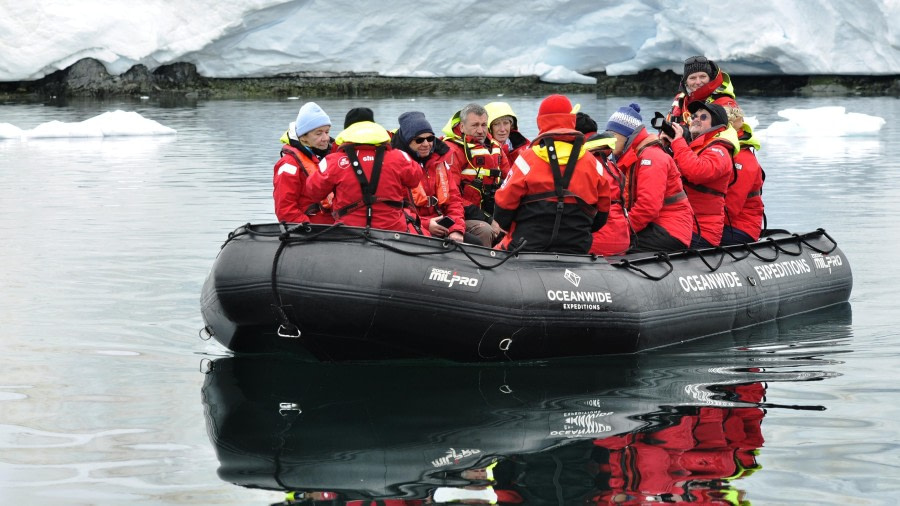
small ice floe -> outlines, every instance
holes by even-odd
[[[811,109],[786,109],[778,112],[779,116],[787,121],[776,121],[763,131],[768,138],[776,137],[830,137],[863,136],[877,133],[886,123],[884,118],[858,113],[847,113],[844,106],[828,106]]]

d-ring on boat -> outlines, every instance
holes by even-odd
[[[328,360],[436,357],[465,361],[495,361],[638,352],[728,331],[846,302],[853,286],[849,261],[824,229],[798,235],[774,229],[752,244],[666,254],[635,254],[617,257],[500,251],[410,234],[341,226],[274,224],[243,225],[228,235],[204,285],[201,300],[206,332],[233,352],[289,351]]]

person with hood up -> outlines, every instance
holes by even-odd
[[[404,201],[410,190],[418,186],[421,180],[421,169],[405,152],[391,148],[390,136],[384,127],[373,122],[361,121],[351,125],[337,137],[338,150],[326,156],[319,165],[319,169],[307,179],[305,196],[315,201],[331,193],[335,194],[332,214],[336,222],[352,226],[411,232],[404,209]]]
[[[500,246],[507,249],[520,248],[524,251],[551,251],[561,253],[587,254],[592,244],[592,233],[605,224],[610,207],[610,189],[601,163],[591,154],[586,151],[584,135],[575,129],[575,110],[567,97],[558,94],[549,96],[542,101],[537,116],[539,135],[531,144],[530,149],[523,151],[495,196],[494,220],[509,233]]]
[[[488,127],[490,135],[502,146],[506,153],[510,164],[514,163],[516,159],[522,151],[528,148],[530,140],[520,133],[518,127],[518,120],[510,105],[505,102],[492,102],[485,105],[484,107],[488,114]]]
[[[739,152],[739,143],[736,132],[730,125],[724,108],[716,104],[698,101],[689,104],[688,109],[691,113],[690,135],[692,139],[689,145],[685,138],[683,127],[673,122],[674,138],[662,132],[660,137],[669,141],[675,162],[682,176],[684,187],[695,216],[695,228],[692,235],[691,248],[702,248],[720,245],[725,219],[725,198],[728,186],[734,178],[734,166],[733,157]]]
[[[307,198],[304,194],[306,182],[310,174],[317,172],[319,161],[329,153],[332,140],[330,136],[331,121],[328,115],[314,102],[308,102],[301,107],[295,121],[291,123],[286,134],[286,139],[281,149],[280,158],[274,166],[273,185],[273,194],[276,218],[282,222],[301,223],[308,222],[331,225],[334,221],[331,215],[331,195],[323,196],[324,200]]]
[[[398,119],[399,127],[393,136],[391,143],[394,148],[404,151],[422,168],[422,180],[419,186],[413,190],[413,199],[422,229],[429,235],[436,237],[445,237],[458,242],[463,242],[466,228],[462,202],[458,187],[453,184],[446,162],[449,156],[449,149],[443,141],[437,138],[430,124],[423,113],[418,111],[403,112]]]

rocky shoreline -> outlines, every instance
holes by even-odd
[[[380,76],[376,74],[325,73],[288,74],[262,78],[209,78],[199,75],[194,64],[178,63],[162,66],[152,71],[138,64],[119,76],[110,75],[102,63],[93,59],[83,59],[66,69],[57,71],[37,81],[0,82],[0,99],[7,101],[43,101],[70,98],[106,98],[149,95],[210,99],[309,97],[351,97],[432,96],[483,93],[532,94],[538,96],[554,93],[594,93],[601,96],[624,96],[671,97],[680,76],[670,71],[651,70],[628,76],[608,76],[604,73],[590,74],[597,79],[597,84],[559,84],[542,82],[536,77],[397,78]],[[810,97],[833,96],[900,96],[900,75],[864,76],[788,76],[731,76],[738,94],[746,96],[801,96]]]

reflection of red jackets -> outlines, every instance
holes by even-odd
[[[406,216],[401,206],[411,189],[416,187],[421,180],[422,169],[405,153],[392,148],[388,145],[382,145],[384,149],[383,161],[377,187],[374,193],[377,200],[372,204],[372,228],[403,231],[408,231]],[[343,215],[335,219],[350,226],[367,226],[367,207],[363,202],[363,195],[360,183],[351,167],[351,163],[346,152],[341,151],[327,155],[320,166],[320,170],[312,174],[307,180],[306,191],[307,196],[316,201],[333,191],[335,195],[333,206],[334,212]],[[367,180],[371,182],[373,166],[376,154],[376,145],[354,144],[354,150]]]
[[[684,179],[684,187],[700,228],[699,234],[712,245],[716,246],[720,244],[724,222],[724,211],[726,190],[733,177],[733,166],[732,151],[735,144],[717,134],[722,133],[735,132],[729,127],[719,127],[708,132],[693,140],[689,147],[683,137],[676,138],[672,144],[675,162]]]
[[[693,226],[693,213],[682,184],[681,175],[672,159],[656,141],[657,137],[648,133],[643,127],[630,146],[620,157],[616,164],[626,176],[624,200],[631,226],[635,232],[640,232],[651,223],[661,226],[674,238],[683,243],[686,247],[690,245]]]
[[[575,135],[584,138],[582,134],[573,130],[544,133],[532,142],[532,148],[523,152],[496,194],[494,219],[508,232],[509,244],[524,238],[527,242],[524,249],[528,251],[551,251],[565,253],[587,253],[591,246],[593,232],[605,223],[610,207],[610,189],[602,166],[593,155],[585,151],[572,152]],[[561,209],[557,204],[556,189],[548,154],[551,143],[558,156],[560,173],[564,173],[569,159],[574,156],[577,161],[568,184],[560,189],[564,191]],[[558,213],[560,213],[559,226],[555,231]]]
[[[726,211],[726,224],[747,234],[755,240],[759,239],[763,221],[764,208],[762,198],[763,172],[751,147],[742,145],[740,151],[734,158],[734,164],[737,174],[735,182],[728,187],[725,201]]]
[[[289,144],[284,145],[281,152],[282,156],[274,166],[273,185],[273,195],[276,216],[279,221],[295,223],[310,222],[314,223],[331,224],[334,220],[330,213],[330,209],[323,209],[317,200],[312,199],[303,194],[308,175],[318,171],[318,158],[306,148],[300,146],[295,139]]]
[[[758,408],[726,408],[707,407],[699,409],[696,415],[678,415],[677,424],[656,431],[635,433],[595,440],[595,445],[607,448],[610,452],[610,490],[608,497],[623,492],[639,497],[667,494],[697,496],[701,491],[686,490],[683,486],[693,480],[715,480],[734,477],[747,468],[756,467],[755,452],[763,443],[760,426],[764,412]]]
[[[627,221],[623,209],[623,204],[621,194],[621,190],[624,184],[624,176],[612,161],[604,158],[599,153],[595,153],[595,157],[605,166],[604,175],[609,183],[611,204],[607,221],[601,228],[593,233],[593,240],[589,253],[605,256],[624,254],[630,246],[630,234]]]

